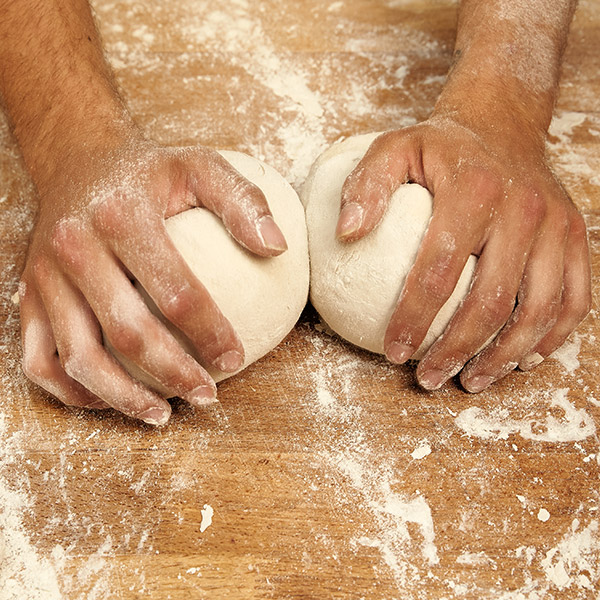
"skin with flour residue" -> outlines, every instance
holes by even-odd
[[[414,356],[435,316],[452,292],[469,255],[479,256],[472,288],[443,335],[420,362],[416,375],[424,388],[437,389],[462,369],[461,382],[468,391],[479,392],[520,365],[524,370],[534,367],[560,346],[591,309],[590,263],[585,223],[548,164],[545,155],[545,140],[558,90],[559,67],[575,2],[571,0],[536,1],[466,0],[461,3],[454,65],[431,117],[421,124],[379,136],[345,183],[337,232],[340,239],[350,243],[368,234],[381,219],[391,194],[401,184],[411,180],[428,188],[435,198],[433,216],[413,267],[407,277],[385,337],[386,354],[393,362],[402,363]],[[494,342],[478,354],[486,339],[502,328]],[[448,239],[457,245],[450,249]]]
[[[167,318],[191,339],[203,363],[227,372],[238,370],[245,354],[241,342],[200,281],[194,277],[166,233],[165,218],[197,205],[216,213],[235,239],[255,254],[267,257],[279,255],[287,245],[269,210],[263,194],[215,152],[202,147],[165,149],[146,139],[124,108],[105,58],[87,1],[49,2],[42,7],[28,0],[17,5],[3,5],[0,23],[0,94],[39,196],[40,208],[22,280],[20,300],[25,372],[32,379],[67,404],[97,408],[110,406],[153,425],[165,424],[170,414],[170,404],[129,376],[103,347],[101,329],[114,347],[176,395],[200,406],[215,398],[217,388],[203,366],[190,357],[148,309],[130,279],[137,278]]]
[[[136,362],[192,403],[201,404],[213,397],[216,390],[199,365],[191,363],[147,315],[126,283],[130,275],[144,274],[171,320],[190,324],[190,305],[201,307],[195,315],[206,328],[186,331],[201,346],[207,360],[232,371],[241,363],[243,348],[199,283],[188,277],[164,234],[163,218],[190,205],[209,203],[233,229],[239,224],[239,241],[262,255],[278,255],[286,246],[275,224],[262,211],[262,198],[232,173],[223,171],[216,157],[200,147],[190,150],[196,157],[193,167],[179,152],[158,147],[144,139],[120,99],[86,0],[3,3],[0,35],[0,95],[40,198],[40,213],[24,275],[21,315],[24,333],[32,322],[38,323],[25,350],[26,374],[48,389],[56,389],[64,402],[81,406],[111,406],[156,425],[169,419],[169,405],[125,375],[100,347],[99,324],[106,325]],[[462,4],[455,66],[432,118],[421,125],[383,137],[348,186],[346,198],[365,205],[355,233],[342,224],[343,237],[361,236],[376,222],[381,206],[362,196],[361,187],[377,190],[391,181],[386,175],[409,157],[409,175],[436,193],[436,221],[389,329],[388,356],[398,363],[407,358],[435,314],[465,254],[481,252],[478,286],[442,339],[421,363],[417,376],[424,387],[436,388],[469,361],[476,347],[507,320],[517,295],[520,307],[497,343],[463,370],[463,382],[470,391],[480,390],[534,353],[544,357],[562,342],[589,307],[589,268],[583,223],[543,160],[542,138],[555,96],[559,60],[574,1],[554,0],[548,4],[491,0],[465,0]],[[276,94],[287,95],[299,84],[297,78],[281,78],[278,62],[263,75]],[[436,260],[445,244],[436,245],[436,227],[456,240],[456,251],[445,265]],[[312,91],[304,87],[296,99],[313,119],[321,118]],[[111,276],[83,264],[77,256],[100,255],[102,265],[111,265]],[[146,248],[160,239],[155,271],[144,270]],[[550,238],[559,238],[564,233],[563,255],[546,251]],[[198,196],[193,190],[209,181],[218,193]],[[490,281],[490,272],[515,272],[510,280]],[[476,190],[459,204],[449,190]],[[493,246],[513,249],[512,261],[493,252]],[[134,323],[125,307],[127,297],[138,311]],[[540,286],[535,276],[543,271],[554,274]],[[235,207],[224,199],[232,194],[245,201]],[[513,223],[532,220],[521,233]],[[540,35],[532,38],[529,28],[540,26]],[[540,65],[523,60],[534,53]],[[131,199],[137,210],[124,210]],[[124,236],[124,224],[133,235]],[[369,187],[370,173],[377,173]]]

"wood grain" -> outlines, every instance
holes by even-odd
[[[596,599],[600,585],[599,442],[593,430],[600,421],[597,304],[559,359],[548,360],[532,373],[514,373],[482,395],[467,395],[455,382],[431,395],[415,387],[413,366],[394,367],[325,333],[310,306],[285,342],[267,357],[219,386],[219,406],[201,411],[175,401],[172,422],[159,431],[114,414],[68,410],[25,379],[20,370],[18,308],[12,304],[35,212],[35,199],[5,122],[0,126],[0,262],[4,286],[0,412],[0,524],[5,542],[0,598],[318,599],[325,598]],[[298,186],[318,153],[341,136],[410,124],[428,116],[450,62],[457,8],[452,1],[289,1],[224,2],[98,0],[94,2],[109,57],[135,118],[153,138],[167,144],[204,144],[250,152],[272,164]],[[581,1],[573,26],[549,148],[553,166],[587,220],[594,268],[594,291],[598,291],[600,179],[600,10],[596,1]],[[493,425],[488,437],[463,425],[459,417],[476,414]],[[540,441],[549,430],[564,430],[580,419],[582,435],[567,433],[557,441]],[[214,509],[213,524],[201,534],[202,510],[206,503]],[[412,452],[427,446],[431,452],[419,459]],[[546,522],[537,517],[541,508],[551,515]]]

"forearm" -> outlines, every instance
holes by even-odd
[[[542,142],[550,122],[557,95],[560,67],[570,24],[576,5],[576,0],[549,0],[543,3],[526,0],[463,0],[460,7],[454,63],[445,88],[436,106],[436,113],[458,115],[459,120],[467,119],[469,123],[478,122],[484,127],[497,127],[498,121],[505,122],[507,127],[514,126]]]
[[[104,57],[98,32],[87,0],[0,0],[0,97],[34,182],[40,187],[51,180],[57,168],[73,157],[83,158],[96,156],[110,150],[121,143],[124,135],[133,130],[133,125],[120,98],[109,66]]]

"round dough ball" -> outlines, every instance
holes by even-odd
[[[350,243],[339,242],[335,235],[343,183],[378,134],[369,134],[350,138],[333,146],[321,155],[312,167],[303,189],[302,198],[306,212],[311,270],[310,300],[327,325],[340,336],[358,346],[377,353],[384,353],[384,336],[407,274],[413,263],[432,214],[432,196],[426,189],[416,184],[403,184],[393,195],[386,213],[376,228],[363,239]],[[472,255],[468,260],[453,294],[438,313],[420,347],[412,358],[420,359],[435,340],[441,335],[469,289],[477,259]]]
[[[297,194],[285,179],[273,168],[250,156],[235,151],[220,151],[221,155],[243,175],[263,191],[276,222],[284,235],[288,245],[288,250],[276,257],[258,257],[241,246],[227,231],[219,218],[204,208],[194,208],[173,216],[166,221],[166,228],[175,245],[195,274],[209,292],[242,341],[245,352],[245,360],[242,369],[259,359],[279,344],[295,325],[307,301],[309,282],[309,267],[307,235],[304,211]],[[120,354],[110,349],[134,377],[167,397],[167,390]],[[190,342],[170,323],[165,320],[147,294],[141,289],[146,301],[190,354],[198,358]],[[233,375],[204,365],[216,382]]]

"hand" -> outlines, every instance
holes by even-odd
[[[191,340],[203,365],[212,365],[225,372],[235,371],[243,364],[244,350],[236,333],[175,248],[165,229],[165,219],[194,206],[203,206],[218,215],[236,240],[259,256],[274,256],[286,250],[285,240],[273,220],[262,192],[238,173],[217,153],[202,147],[162,148],[138,138],[103,156],[64,164],[46,185],[36,182],[40,195],[40,209],[20,287],[24,373],[66,404],[95,408],[111,407],[152,424],[164,424],[170,416],[170,403],[131,378],[103,345],[102,331],[112,346],[169,390],[172,396],[179,396],[198,406],[215,400],[216,386],[206,370],[182,349],[164,325],[149,310],[130,279],[138,280],[165,316]]]
[[[421,360],[417,370],[418,381],[427,389],[436,389],[462,369],[461,382],[468,391],[479,392],[518,366],[529,370],[559,347],[590,310],[591,296],[589,255],[584,221],[546,163],[543,141],[507,124],[500,129],[475,127],[448,117],[435,116],[420,125],[379,136],[345,183],[337,235],[348,243],[367,235],[383,216],[392,192],[401,184],[411,180],[429,189],[434,197],[434,213],[413,267],[408,275],[386,333],[384,345],[388,359],[399,364],[411,358],[425,336],[434,317],[451,294],[470,253],[480,257],[470,291],[443,334]],[[493,342],[478,354],[479,349],[501,328]]]

